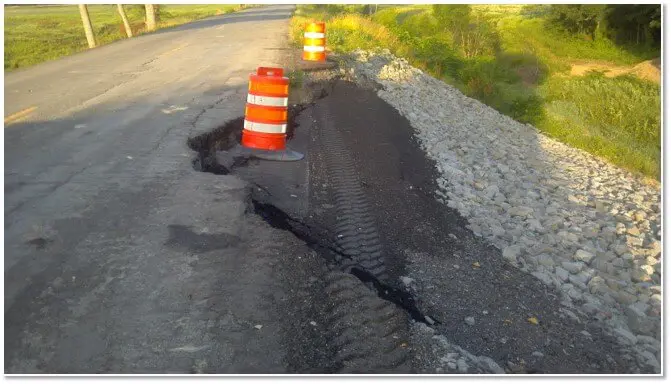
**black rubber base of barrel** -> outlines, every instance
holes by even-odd
[[[246,159],[256,159],[272,161],[281,161],[285,162],[302,160],[304,158],[304,154],[287,148],[283,150],[265,150],[245,147],[239,144],[238,144],[226,151],[217,151],[216,157],[219,163],[225,165],[232,163],[241,158]]]
[[[299,69],[305,71],[315,71],[332,69],[336,67],[338,63],[328,60],[322,62],[318,61],[308,61],[302,60],[299,64]]]

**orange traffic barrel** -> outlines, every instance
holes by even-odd
[[[325,42],[325,22],[314,22],[306,25],[306,28],[304,34],[304,39],[303,60],[308,61],[326,61]]]
[[[241,143],[244,147],[267,150],[285,150],[288,112],[289,78],[284,77],[283,68],[258,67],[256,74],[250,74],[249,85]]]

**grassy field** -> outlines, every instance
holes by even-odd
[[[84,50],[88,47],[77,5],[51,6],[5,6],[5,46],[4,69],[8,71],[29,66],[75,53]],[[233,12],[242,7],[236,4],[206,5],[170,5],[160,5],[160,17],[159,28],[164,28],[185,23],[205,17]],[[88,8],[97,44],[103,45],[126,37],[124,27],[115,5],[89,5]],[[125,9],[135,36],[144,32],[144,5],[125,5]]]
[[[576,63],[597,62],[601,65],[628,66],[660,56],[660,49],[620,47],[606,40],[592,41],[586,38],[573,36],[549,27],[544,16],[548,6],[486,5],[473,5],[471,9],[471,39],[461,44],[440,23],[430,6],[384,6],[370,16],[361,5],[342,6],[332,5],[327,6],[301,5],[291,21],[291,33],[295,43],[300,46],[304,22],[315,19],[327,21],[327,43],[334,52],[346,52],[359,48],[368,49],[378,47],[389,48],[394,54],[407,58],[413,65],[458,88],[465,94],[478,100],[519,121],[532,124],[550,136],[604,158],[620,166],[658,180],[660,176],[661,150],[661,89],[659,84],[630,75],[608,77],[592,71],[585,76],[570,76],[571,67]]]

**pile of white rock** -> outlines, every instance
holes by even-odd
[[[466,97],[456,89],[426,74],[385,50],[374,52],[358,50],[354,52],[343,71],[355,81],[365,85],[376,83],[381,97],[408,119],[428,156],[436,162],[439,173],[439,195],[469,221],[473,233],[486,239],[499,248],[507,261],[535,276],[562,293],[565,305],[602,321],[606,327],[620,342],[637,351],[639,359],[658,369],[660,360],[661,314],[661,192],[659,187],[586,153],[545,136],[530,125],[520,123],[473,99]]]

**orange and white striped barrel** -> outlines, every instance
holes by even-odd
[[[325,22],[318,22],[316,23],[310,23],[306,25],[304,36],[303,60],[308,61],[326,61],[325,42]]]
[[[267,150],[285,150],[288,112],[289,78],[285,77],[282,68],[259,67],[256,74],[250,74],[249,87],[245,112],[244,126],[241,143],[244,147]]]

